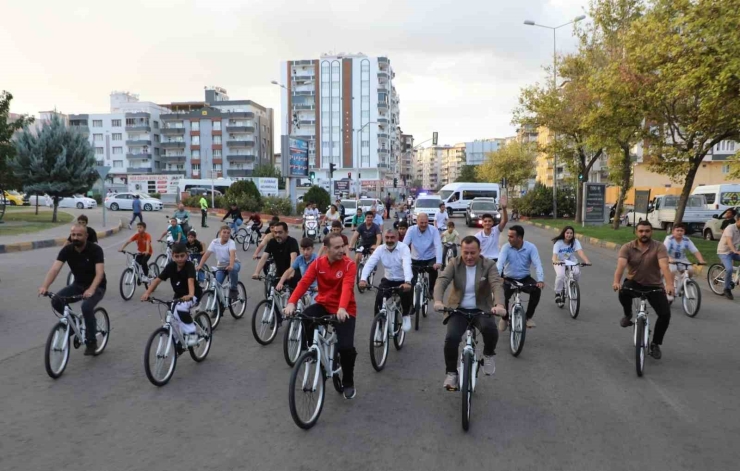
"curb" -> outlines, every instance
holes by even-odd
[[[67,238],[60,238],[50,239],[28,242],[23,242],[8,244],[0,244],[0,254],[20,252],[59,246],[59,247],[64,246],[67,242]],[[98,239],[102,239],[113,235],[121,231],[124,224],[120,220],[118,226],[104,231],[98,231],[97,234]]]
[[[593,246],[604,248],[615,251],[619,251],[623,245],[616,243],[582,235],[583,234],[576,234],[576,238],[580,241]],[[528,221],[521,221],[529,225],[559,233],[560,229],[555,227],[539,223],[536,223]],[[702,274],[704,270],[704,266],[694,264],[693,268],[696,274]]]

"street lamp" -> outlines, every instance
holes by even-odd
[[[557,87],[557,66],[556,43],[556,31],[561,28],[580,21],[586,18],[586,15],[581,15],[566,23],[555,27],[538,24],[531,20],[525,20],[523,24],[530,26],[536,26],[553,30],[553,92]],[[557,159],[555,151],[553,151],[553,218],[557,220]],[[555,134],[552,135],[556,138]]]

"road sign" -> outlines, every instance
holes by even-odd
[[[592,224],[590,225],[604,224],[606,212],[605,207],[606,185],[602,183],[594,183],[588,182],[583,184],[583,225]]]
[[[108,174],[112,168],[113,167],[105,166],[96,166],[96,170],[99,175],[101,179],[105,179]]]

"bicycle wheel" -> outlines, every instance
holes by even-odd
[[[383,369],[387,360],[389,348],[387,319],[384,314],[377,314],[372,322],[369,345],[371,363],[374,369],[379,372]]]
[[[244,315],[246,311],[248,302],[248,298],[245,286],[242,282],[238,282],[237,286],[238,296],[237,301],[230,301],[228,307],[231,314],[235,319],[241,319]]]
[[[638,377],[642,377],[644,372],[644,368],[647,345],[645,345],[645,323],[644,318],[638,318],[635,322],[634,330],[636,361],[636,372]]]
[[[151,263],[148,265],[149,273],[149,277],[153,279],[153,278],[158,277],[161,272],[158,265],[155,264],[157,263]]]
[[[158,267],[161,273],[162,270],[163,271],[167,263],[167,257],[165,254],[161,254],[155,259],[155,263]]]
[[[247,230],[242,227],[235,232],[234,239],[237,245],[243,245],[245,239],[247,235],[246,231]]]
[[[426,318],[428,313],[429,300],[428,297],[428,285],[424,285],[424,286],[421,293],[421,313],[424,318]]]
[[[211,319],[211,326],[212,330],[215,330],[219,324],[223,315],[222,308],[214,290],[209,290],[204,293],[199,305],[201,309],[199,310],[206,313]]]
[[[107,311],[101,307],[97,307],[94,311],[94,315],[96,322],[96,336],[97,348],[94,355],[100,355],[106,347],[109,339],[110,327],[109,317]]]
[[[123,272],[120,279],[119,286],[121,295],[124,300],[128,301],[133,297],[136,287],[135,277],[134,270],[130,268],[126,268]]]
[[[165,327],[161,327],[152,333],[146,345],[144,363],[146,376],[152,384],[159,387],[164,386],[170,380],[174,373],[178,357],[173,339],[170,338],[169,330]]]
[[[723,295],[724,291],[724,283],[726,272],[724,266],[720,264],[712,264],[707,273],[707,278],[710,289],[717,295]]]
[[[197,330],[199,338],[199,343],[195,346],[189,348],[189,352],[192,359],[197,362],[203,362],[210,351],[212,339],[212,330],[210,318],[206,313],[201,311],[196,314],[194,321],[197,325]]]
[[[573,280],[569,286],[569,302],[570,314],[573,319],[575,319],[578,317],[580,305],[580,289],[577,281]]]
[[[70,271],[67,276],[67,280],[66,281],[68,286],[72,285],[74,282],[74,276],[71,271]]]
[[[462,378],[461,384],[462,408],[462,426],[465,431],[468,431],[470,422],[470,415],[472,403],[472,392],[473,354],[469,351],[463,353]]]
[[[335,389],[338,393],[342,393],[344,388],[343,386],[342,377],[340,376],[341,370],[341,366],[340,355],[338,351],[335,351],[333,363],[333,367],[339,369],[339,372],[333,373],[332,378],[333,385]]]
[[[252,330],[255,340],[262,345],[268,345],[273,341],[277,333],[277,314],[275,311],[275,303],[271,300],[265,299],[258,303],[253,313],[252,320]]]
[[[68,339],[68,327],[61,323],[57,323],[50,332],[47,339],[45,349],[45,368],[47,373],[51,378],[56,379],[62,375],[68,363],[70,352],[70,342]]]
[[[316,351],[307,351],[302,354],[297,361],[291,374],[289,386],[289,404],[291,415],[297,426],[303,429],[309,429],[315,425],[323,408],[325,393],[323,369],[318,360],[318,355]]]
[[[682,304],[685,314],[690,317],[694,317],[698,314],[701,304],[701,292],[698,284],[693,280],[687,280],[685,291],[683,294]]]
[[[364,267],[364,262],[360,262],[360,263],[357,268],[356,281],[356,285],[359,292],[362,293],[365,291],[365,288],[360,287],[361,274]],[[369,284],[371,284],[372,283],[368,280]]]
[[[414,289],[414,302],[413,307],[414,305],[415,319],[415,330],[419,331],[419,322],[421,314],[421,300],[422,292],[421,285],[417,284]]]
[[[251,244],[252,240],[252,236],[251,234],[245,237],[242,243],[242,249],[246,252],[249,248]]]
[[[394,332],[398,332],[393,335],[393,339],[396,350],[402,350],[405,340],[406,333],[402,328],[402,314],[399,310],[395,313],[394,328]]]
[[[297,319],[290,319],[290,320],[284,334],[283,351],[286,362],[290,367],[294,366],[302,350],[303,336],[303,323]]]
[[[524,314],[521,306],[514,306],[510,315],[511,316],[510,335],[510,350],[512,355],[516,357],[521,353],[524,345],[526,333],[526,322],[524,319]]]

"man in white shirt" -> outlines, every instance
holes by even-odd
[[[507,207],[507,201],[505,197],[500,198],[501,222],[494,227],[494,219],[492,215],[488,213],[483,215],[481,219],[483,226],[483,230],[479,231],[475,236],[479,241],[481,246],[481,256],[497,262],[499,255],[499,238],[508,221]]]
[[[236,257],[236,246],[234,240],[231,239],[231,229],[227,224],[220,228],[219,238],[213,240],[210,244],[206,252],[201,259],[196,271],[201,270],[210,256],[214,254],[217,260],[217,266],[225,271],[216,271],[216,278],[219,283],[223,282],[228,271],[230,278],[230,296],[233,300],[238,298],[238,275],[241,267],[240,263]]]
[[[444,202],[439,205],[439,210],[435,216],[435,221],[434,226],[442,233],[447,227],[447,223],[449,216],[446,210]]]
[[[383,299],[389,297],[391,293],[386,289],[400,286],[404,290],[400,293],[403,318],[403,329],[407,332],[411,330],[410,310],[411,304],[411,282],[413,275],[411,267],[411,256],[409,247],[402,243],[398,242],[398,232],[394,229],[388,229],[384,235],[385,244],[378,246],[369,258],[362,271],[359,286],[364,289],[367,285],[367,279],[379,262],[384,266],[385,276],[381,281],[376,297],[375,308],[376,314],[382,307]]]

